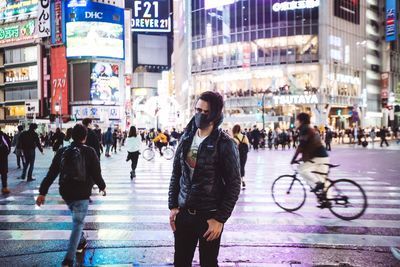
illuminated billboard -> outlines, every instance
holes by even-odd
[[[29,20],[27,21],[21,22],[4,25],[0,26],[0,44],[12,43],[22,41],[34,39],[36,36],[35,37],[36,32],[35,27],[35,20]]]
[[[23,1],[17,0],[0,0],[0,19],[2,19],[7,20],[17,18],[17,20],[20,16],[24,16],[36,14],[38,9],[38,0],[21,0]]]
[[[385,17],[386,25],[385,31],[386,35],[386,41],[388,42],[395,41],[397,38],[397,23],[396,0],[387,0],[386,3],[386,19]]]
[[[131,28],[133,32],[171,32],[170,0],[125,0],[125,8],[132,8],[132,13]]]
[[[114,103],[118,103],[120,98],[119,83],[119,66],[115,64],[105,63],[92,63],[91,66],[90,89],[90,100],[97,102]]]
[[[120,8],[108,5],[87,1],[79,1],[73,5],[67,1],[66,27],[67,58],[78,58],[96,57],[122,59],[124,58],[124,10]]]

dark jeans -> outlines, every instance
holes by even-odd
[[[8,155],[6,154],[1,153],[0,156],[0,172],[2,184],[2,188],[7,188],[7,182],[8,164]]]
[[[241,177],[244,177],[245,175],[245,167],[247,160],[247,153],[243,153],[241,154],[240,155],[240,169]]]
[[[199,243],[200,263],[201,267],[218,267],[218,257],[221,239],[221,237],[214,241],[208,242],[202,237],[208,228],[207,220],[213,217],[213,212],[209,212],[196,215],[190,215],[187,210],[181,210],[176,217],[176,230],[174,234],[175,238],[175,244],[174,267],[191,267],[197,244]]]
[[[128,152],[128,157],[131,161],[131,168],[133,173],[135,173],[136,167],[137,169],[138,160],[140,153],[138,152]]]
[[[117,144],[115,141],[112,146],[111,151],[112,153],[114,150],[114,153],[117,153]]]
[[[25,164],[24,158],[22,154],[17,154],[17,165],[19,168]],[[21,161],[22,163],[22,164],[21,166]]]
[[[35,150],[24,150],[23,153],[25,160],[25,161],[22,174],[21,179],[25,179],[27,170],[28,170],[28,179],[32,179],[32,175],[34,167],[35,159]],[[29,171],[28,169],[29,166]]]
[[[385,142],[386,146],[390,146],[389,145],[386,139],[381,139],[381,143],[380,146],[382,147]]]
[[[156,142],[155,144],[158,149],[159,149],[160,155],[163,155],[162,150],[163,147],[167,146],[167,144],[159,142]]]
[[[326,150],[331,151],[331,142],[326,142]]]

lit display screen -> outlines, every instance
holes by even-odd
[[[98,57],[124,59],[124,20],[123,9],[111,6],[88,1],[88,2],[81,1],[76,4],[67,3],[66,8],[67,12],[66,21],[66,32],[67,54],[67,58],[86,57]]]
[[[27,0],[23,1],[15,0],[0,0],[0,19],[4,19],[6,20],[28,15],[35,13],[37,13],[38,7],[38,0]]]
[[[91,71],[90,94],[90,99],[93,101],[111,102],[115,103],[119,102],[120,95],[119,88],[119,66],[115,64],[105,63],[91,63]]]
[[[102,22],[69,22],[67,25],[67,57],[106,57],[124,59],[124,53],[123,26],[121,25]]]

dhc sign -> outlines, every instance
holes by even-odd
[[[305,104],[318,104],[319,102],[317,95],[313,94],[315,95],[285,95],[275,96],[273,97],[274,103],[275,106],[282,105],[286,105]]]
[[[278,3],[280,2],[275,3],[272,7],[273,11],[277,12],[284,11],[302,9],[311,9],[320,5],[320,0],[303,0],[301,1],[289,1]]]
[[[90,12],[86,11],[85,14],[85,18],[88,19],[97,19],[102,20],[103,18],[103,12]]]

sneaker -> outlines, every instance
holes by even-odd
[[[400,261],[400,250],[399,248],[391,247],[391,251],[393,255],[396,259]]]
[[[2,192],[3,195],[10,194],[10,190],[8,188],[4,188],[3,187]]]
[[[82,253],[84,250],[88,245],[86,238],[83,235],[82,238],[79,244],[78,245],[78,249],[77,247],[76,253]]]
[[[74,266],[73,261],[68,259],[64,259],[61,265],[63,267],[72,267]]]
[[[325,185],[323,184],[325,183],[320,182],[316,183],[316,187],[309,192],[316,193],[321,190],[323,190]]]
[[[34,178],[28,178],[27,181],[28,182],[36,181],[36,179]]]

